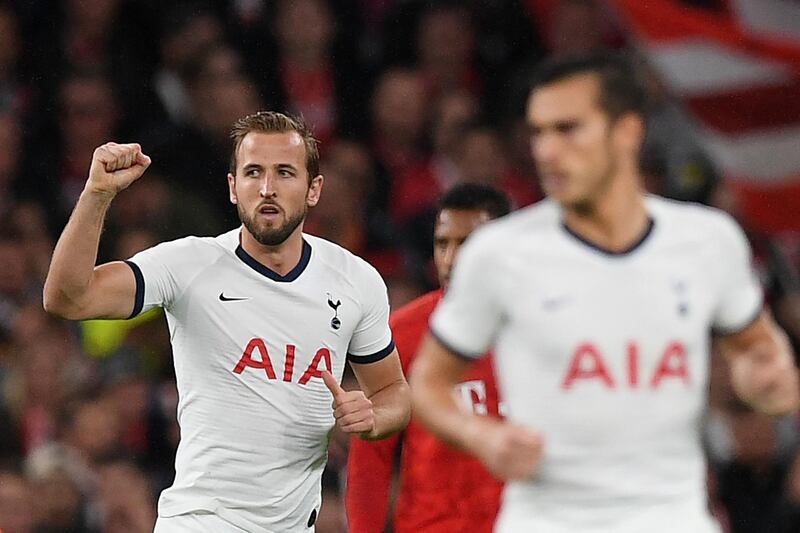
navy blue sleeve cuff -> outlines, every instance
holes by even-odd
[[[129,319],[133,318],[140,314],[142,310],[144,302],[144,280],[140,267],[131,261],[127,260],[123,261],[132,269],[135,279],[136,285],[134,306],[131,315],[127,318]]]
[[[395,349],[395,343],[392,339],[387,347],[374,354],[361,356],[361,355],[348,354],[347,358],[350,363],[363,364],[375,363],[383,359],[392,353]]]
[[[432,337],[438,341],[443,347],[454,355],[461,359],[469,362],[473,362],[481,358],[483,354],[483,352],[476,354],[469,354],[461,351],[455,348],[449,343],[442,338],[439,334],[431,328],[429,331]]]

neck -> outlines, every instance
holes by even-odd
[[[241,246],[248,254],[260,263],[283,277],[290,272],[300,261],[303,249],[302,224],[283,242],[274,246],[264,245],[258,242],[245,227],[241,227]]]
[[[637,172],[614,176],[609,185],[587,209],[564,208],[563,219],[568,228],[586,240],[604,249],[614,252],[625,251],[639,240],[649,224],[649,218],[644,201],[644,195]]]

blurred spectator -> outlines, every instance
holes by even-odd
[[[367,232],[366,227],[365,213],[362,209],[362,189],[359,183],[340,173],[334,168],[323,169],[325,195],[314,209],[310,210],[304,225],[304,230],[311,234],[319,236],[336,243],[361,256],[366,247]]]
[[[165,411],[161,402],[160,391],[153,382],[152,373],[148,371],[144,355],[129,347],[123,347],[101,363],[102,380],[107,396],[120,418],[121,432],[121,439],[126,456],[136,461],[138,465],[147,469],[152,475],[158,490],[165,488],[172,479],[172,472],[177,441],[172,438],[172,427],[175,417],[174,412]]]
[[[6,405],[6,399],[3,394],[0,398],[0,435],[3,435],[0,439],[0,465],[13,464],[21,461],[23,457],[20,434],[16,418]],[[3,366],[6,362],[3,360],[6,356],[2,354],[3,349],[0,353],[0,387],[4,388],[7,384],[5,382],[8,377]]]
[[[117,111],[119,123],[127,133],[140,125],[152,122],[151,115],[160,109],[149,82],[152,78],[153,66],[157,58],[155,33],[151,23],[150,11],[135,3],[122,0],[64,0],[54,5],[41,6],[28,23],[32,35],[30,41],[37,44],[28,52],[33,56],[40,84],[44,90],[55,87],[73,71],[100,70],[107,72],[119,100]]]
[[[150,172],[142,179],[137,181],[117,197],[110,210],[107,231],[111,234],[110,243],[115,243],[120,238],[142,238],[141,233],[126,234],[135,230],[139,230],[150,233],[149,241],[152,245],[163,240],[170,240],[191,234],[201,236],[216,235],[226,228],[218,218],[216,212],[195,190],[184,185],[172,182],[164,175],[156,171]],[[118,243],[116,252],[108,257],[129,257],[146,247],[124,246]]]
[[[459,156],[459,144],[465,126],[479,114],[478,100],[467,92],[449,92],[438,99],[434,107],[432,126],[433,153],[425,165],[412,168],[394,179],[392,185],[390,212],[394,220],[399,224],[407,224],[415,218],[424,215],[429,215],[433,212],[442,193],[461,179],[461,170],[456,162]],[[424,223],[427,228],[432,222],[430,215]]]
[[[21,424],[23,448],[27,452],[50,442],[56,437],[57,416],[67,392],[67,386],[64,382],[67,375],[65,369],[71,348],[62,338],[51,333],[36,339],[19,351],[19,361],[22,367],[21,382],[23,386],[23,398],[19,417]]]
[[[101,464],[98,470],[98,487],[95,504],[99,523],[98,531],[105,533],[152,533],[156,518],[156,508],[153,497],[153,490],[145,474],[131,462],[122,459],[109,461]]]
[[[516,173],[512,167],[508,165],[505,146],[498,130],[488,124],[473,124],[463,130],[460,138],[457,162],[461,173],[461,182],[488,184],[497,187],[508,195],[512,204],[512,210],[529,205],[538,199],[535,185],[529,174],[523,175]]]
[[[38,288],[30,294],[38,300],[39,296],[38,289],[47,271],[53,246],[53,241],[48,231],[47,216],[45,211],[41,204],[27,201],[19,201],[9,212],[9,223],[20,235],[25,244],[26,259],[31,282]]]
[[[380,76],[373,94],[371,103],[372,121],[372,144],[371,149],[385,174],[378,183],[378,205],[384,209],[388,204],[389,191],[394,181],[405,172],[423,163],[427,155],[425,148],[424,129],[429,106],[429,102],[423,78],[418,71],[400,68],[394,68],[385,72]]]
[[[31,121],[37,116],[36,109],[40,96],[40,92],[31,80],[31,74],[25,60],[29,59],[22,53],[26,48],[26,44],[23,40],[22,28],[13,4],[0,3],[0,113],[8,112]],[[4,143],[0,142],[0,149],[5,149]]]
[[[700,136],[688,115],[668,93],[653,70],[644,62],[640,62],[642,75],[648,80],[650,88],[650,98],[646,129],[646,135],[641,154],[641,165],[645,178],[647,187],[651,192],[671,198],[710,204],[721,177],[702,145]]]
[[[28,299],[32,298],[38,289],[31,276],[31,272],[26,249],[26,242],[23,238],[23,234],[19,231],[7,219],[0,222],[0,256],[2,260],[3,268],[0,268],[0,329],[10,333],[17,313]]]
[[[248,55],[252,70],[272,108],[303,116],[313,129],[322,153],[335,137],[363,137],[367,121],[361,108],[366,86],[366,75],[356,56],[357,22],[351,15],[352,10],[348,2],[340,0],[278,0],[263,17],[260,38]]]
[[[336,179],[346,181],[348,189],[353,189],[353,194],[357,204],[350,216],[354,219],[346,224],[362,224],[363,239],[361,243],[361,254],[384,275],[394,274],[406,268],[407,252],[406,239],[380,205],[381,189],[375,162],[366,145],[355,141],[337,140],[327,149],[322,165],[323,173],[326,177],[326,191],[329,185],[328,180],[329,173]],[[321,209],[323,215],[327,212],[337,209],[341,211],[336,217],[347,216],[347,212],[340,209],[334,199],[338,194],[334,189],[334,194],[326,193],[321,202],[329,201]],[[319,220],[318,206],[310,212],[305,225],[312,234]]]
[[[19,184],[21,166],[22,136],[19,122],[16,115],[0,104],[0,212],[7,213],[11,208],[19,194]]]
[[[48,472],[57,467],[67,473],[69,477],[85,498],[91,498],[97,487],[97,468],[101,461],[121,452],[122,448],[121,435],[121,421],[113,403],[101,394],[93,392],[79,394],[65,402],[62,406],[58,427],[59,440],[39,447],[27,455],[27,467],[34,477],[39,473]]]
[[[465,3],[433,3],[422,14],[417,31],[416,45],[417,65],[425,81],[429,95],[433,98],[447,92],[464,91],[476,96],[482,95],[483,85],[476,67],[475,44],[475,34],[470,11]]]
[[[88,526],[85,506],[86,502],[73,478],[62,460],[54,457],[48,464],[39,464],[34,468],[29,468],[28,476],[36,493],[36,499],[35,506],[38,526],[36,533],[53,533],[69,531],[88,531]]]
[[[160,103],[172,123],[181,124],[190,120],[191,106],[188,90],[188,70],[204,49],[223,40],[223,30],[222,23],[207,4],[199,2],[182,2],[170,6],[160,21],[159,54],[160,60],[154,75],[153,86]]]
[[[230,205],[226,178],[229,168],[230,145],[229,132],[231,126],[237,118],[254,112],[264,107],[261,98],[254,84],[245,71],[242,57],[236,49],[226,44],[216,43],[205,49],[197,56],[192,64],[187,77],[191,108],[191,120],[185,124],[169,125],[144,133],[142,144],[152,157],[154,170],[176,180],[180,187],[196,195],[214,211],[213,219],[227,229],[238,225],[235,209]]]
[[[26,178],[24,185],[29,196],[46,206],[49,226],[55,232],[63,226],[82,189],[94,149],[108,139],[120,139],[119,108],[111,81],[103,72],[93,71],[76,71],[69,74],[59,86],[58,91],[59,96],[58,115],[51,117],[52,124],[43,146],[38,146],[33,160],[29,162],[33,170],[29,175],[39,179]]]
[[[35,517],[33,512],[35,497],[34,491],[27,481],[19,474],[6,470],[0,470],[0,523],[4,533],[34,533]]]
[[[605,3],[597,0],[526,0],[529,15],[543,37],[546,48],[552,54],[565,54],[586,51],[598,47],[620,47],[624,41],[624,35],[612,17],[612,12]]]
[[[445,135],[443,148],[446,159],[439,158],[440,163],[452,162],[453,176],[458,183],[477,183],[495,186],[508,195],[515,209],[528,205],[539,199],[533,178],[518,174],[507,162],[506,148],[498,130],[483,122],[474,120],[461,125],[453,140]],[[407,234],[419,261],[429,264],[433,247],[431,232],[424,229],[433,226],[436,210],[436,204],[448,183],[444,179],[438,180],[445,174],[434,174],[435,168],[403,176],[400,181],[401,187],[392,196],[394,213]],[[435,286],[433,269],[428,265],[428,285]]]

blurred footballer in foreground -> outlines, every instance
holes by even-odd
[[[712,533],[719,530],[707,510],[704,460],[699,431],[706,400],[711,332],[730,365],[736,394],[757,410],[779,416],[798,409],[798,375],[787,339],[763,307],[761,288],[751,272],[749,244],[738,225],[725,213],[697,205],[670,201],[644,193],[637,159],[644,134],[645,89],[626,57],[604,52],[557,60],[542,67],[528,99],[527,117],[531,131],[531,147],[547,200],[479,228],[463,248],[449,289],[432,317],[430,334],[421,347],[411,378],[415,416],[441,438],[477,456],[498,478],[509,480],[495,531],[565,533]],[[459,410],[450,392],[471,362],[493,346],[499,391],[508,409],[505,421],[475,416]]]

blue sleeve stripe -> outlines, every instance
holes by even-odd
[[[138,265],[131,261],[127,260],[125,262],[131,269],[134,275],[136,284],[135,299],[133,310],[131,314],[128,318],[129,319],[133,318],[140,314],[142,310],[144,302],[144,290],[145,288],[143,275]]]
[[[457,357],[463,360],[470,362],[474,362],[482,357],[483,353],[475,354],[469,354],[461,351],[453,347],[450,343],[446,341],[435,331],[431,328],[429,331],[432,337],[438,342],[447,350]]]
[[[348,353],[347,358],[349,362],[357,364],[366,364],[378,362],[392,353],[395,349],[395,344],[393,338],[387,347],[374,354],[368,355],[354,355]]]

